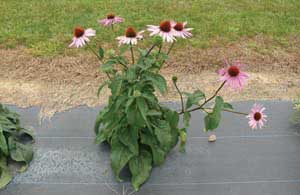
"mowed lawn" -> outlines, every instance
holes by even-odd
[[[33,55],[50,56],[64,53],[72,37],[73,29],[76,26],[91,27],[97,30],[98,38],[102,43],[107,44],[114,40],[115,36],[122,34],[127,26],[132,26],[140,30],[144,29],[146,24],[159,24],[160,20],[171,19],[178,21],[188,21],[189,26],[194,28],[193,32],[194,38],[188,42],[194,47],[199,48],[213,47],[216,44],[224,44],[238,40],[242,37],[252,37],[258,35],[262,35],[280,43],[288,44],[288,39],[293,36],[298,36],[300,32],[300,0],[116,0],[112,1],[106,0],[0,0],[0,46],[6,48],[14,48],[20,45],[25,46]],[[114,13],[125,18],[127,20],[115,29],[116,33],[111,33],[110,29],[105,29],[98,24],[97,20],[105,17],[109,13]]]

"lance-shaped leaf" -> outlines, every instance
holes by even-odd
[[[207,114],[207,115],[204,120],[205,122],[205,127],[206,131],[208,131],[216,129],[219,125],[221,118],[221,112],[223,108],[224,104],[224,100],[219,96],[217,96],[215,100],[215,105],[213,109],[212,113]]]
[[[131,181],[135,191],[138,191],[140,186],[141,185],[149,178],[152,168],[152,157],[151,153],[144,149],[142,149],[139,154],[139,156],[133,157],[129,162],[129,166],[132,176]]]
[[[119,141],[118,135],[115,134],[112,139],[111,146],[111,160],[112,168],[117,180],[119,181],[123,181],[122,180],[119,175],[121,170],[125,167],[128,162],[134,155],[127,146],[126,146]]]

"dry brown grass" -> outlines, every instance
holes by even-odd
[[[184,91],[192,90],[200,88],[207,92],[211,93],[219,84],[215,72],[224,63],[222,61],[224,57],[231,59],[240,59],[248,64],[247,71],[251,74],[251,78],[247,87],[242,93],[223,92],[224,96],[230,101],[255,99],[291,99],[300,94],[300,59],[299,38],[293,38],[288,48],[275,46],[269,41],[258,36],[253,39],[246,39],[234,44],[207,49],[200,49],[186,48],[182,50],[177,49],[173,56],[162,71],[169,83],[169,93],[165,96],[159,98],[162,100],[178,100],[178,96],[170,82],[173,75],[177,75],[179,79],[179,87]],[[96,59],[91,55],[84,53],[79,54],[75,56],[60,56],[53,58],[41,58],[33,57],[24,52],[24,47],[12,50],[0,50],[1,57],[0,62],[0,103],[15,104],[23,107],[32,106],[41,106],[44,115],[50,116],[56,112],[80,105],[96,106],[105,103],[109,93],[106,88],[99,99],[95,96],[99,84],[105,79],[105,75],[99,72],[99,65]]]

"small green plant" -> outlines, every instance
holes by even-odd
[[[172,81],[179,95],[181,102],[181,111],[176,111],[162,105],[157,98],[157,92],[163,94],[167,93],[167,83],[160,71],[173,48],[177,38],[192,38],[192,28],[187,28],[187,22],[162,21],[159,26],[148,25],[149,36],[153,36],[152,45],[149,49],[134,48],[136,44],[144,38],[144,31],[136,32],[134,28],[128,27],[124,35],[116,38],[120,45],[120,51],[110,50],[106,52],[101,46],[97,51],[89,45],[90,37],[96,36],[96,31],[90,28],[75,27],[74,36],[70,47],[81,47],[85,45],[94,53],[101,63],[100,68],[107,76],[108,80],[101,84],[98,91],[98,96],[106,85],[111,91],[107,106],[101,110],[96,120],[95,131],[97,144],[105,142],[111,146],[111,161],[112,169],[118,181],[122,181],[119,174],[124,167],[128,167],[131,173],[131,183],[136,191],[149,178],[152,168],[163,164],[168,153],[180,142],[180,150],[185,152],[185,145],[187,141],[187,133],[191,117],[191,112],[201,110],[206,113],[204,120],[206,131],[212,131],[219,126],[222,111],[230,112],[247,116],[249,120],[249,126],[253,128],[262,127],[266,117],[263,106],[255,104],[249,114],[234,111],[232,105],[224,101],[222,97],[218,95],[221,89],[225,86],[238,90],[242,89],[248,78],[248,74],[242,71],[242,65],[238,60],[231,65],[225,60],[227,67],[219,70],[220,85],[212,96],[208,96],[200,90],[192,92],[182,92],[177,85],[177,77],[173,76]],[[100,20],[100,24],[110,27],[114,31],[114,25],[124,20],[110,13],[106,19]],[[181,116],[185,124],[180,127],[179,122]],[[131,60],[126,59],[129,53]],[[215,102],[212,107],[210,102]]]
[[[12,173],[9,167],[9,162],[14,161],[23,164],[19,170],[21,172],[26,170],[33,157],[33,149],[32,147],[33,135],[31,131],[21,127],[20,125],[19,114],[12,112],[0,104],[0,189],[6,186],[13,178]]]

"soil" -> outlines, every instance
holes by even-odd
[[[175,52],[162,70],[162,72],[166,77],[169,87],[169,92],[165,95],[160,97],[160,101],[179,100],[179,97],[171,83],[171,77],[175,74],[178,78],[178,85],[182,91],[191,91],[196,89],[200,89],[208,93],[212,93],[220,84],[216,71],[223,66],[223,62],[224,56],[230,60],[238,59],[247,64],[246,70],[251,76],[247,86],[242,92],[236,92],[229,90],[223,90],[221,93],[227,101],[254,100],[263,99],[290,100],[300,96],[300,38],[292,38],[288,47],[275,46],[267,40],[256,36],[255,38],[242,40],[233,44],[206,49],[184,48],[176,48]],[[110,92],[106,89],[103,90],[99,98],[96,95],[99,84],[107,78],[99,70],[99,64],[93,55],[82,52],[77,52],[76,55],[64,55],[53,57],[34,57],[26,52],[25,48],[19,47],[15,49],[0,49],[0,98],[0,102],[6,104],[14,104],[21,107],[38,106],[42,107],[41,116],[51,116],[56,112],[65,110],[80,105],[95,106],[105,104]]]

